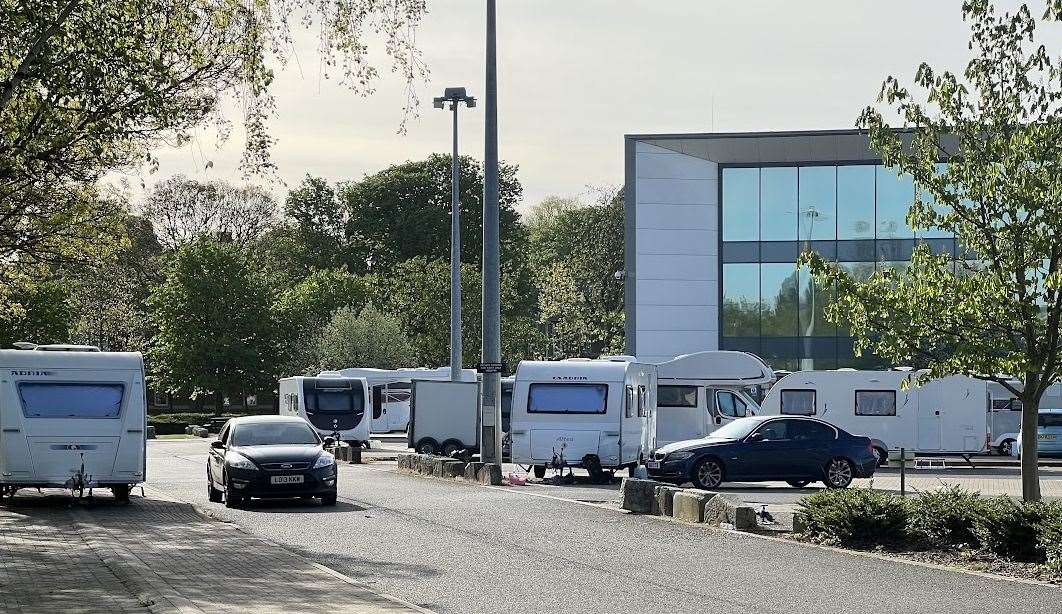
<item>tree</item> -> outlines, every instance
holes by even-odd
[[[245,245],[264,234],[275,222],[276,204],[272,196],[262,188],[255,186],[236,187],[222,181],[202,182],[177,175],[157,184],[144,205],[144,215],[153,223],[160,243],[167,249],[174,249],[203,235],[224,236],[240,245]]]
[[[319,32],[322,65],[335,72],[355,93],[370,94],[377,75],[366,39],[377,35],[394,69],[407,81],[407,111],[417,108],[413,84],[426,74],[414,43],[416,27],[425,11],[425,0],[262,0],[251,2],[204,0],[37,0],[0,5],[0,178],[0,250],[28,257],[63,242],[67,235],[77,236],[92,215],[84,210],[85,199],[75,197],[108,171],[157,164],[149,152],[163,144],[185,144],[201,124],[213,119],[223,139],[231,130],[221,112],[223,99],[236,97],[243,112],[244,168],[248,173],[271,170],[269,122],[273,107],[270,91],[274,66],[289,58],[294,23]]]
[[[165,280],[148,301],[157,333],[151,343],[148,354],[153,376],[159,388],[174,394],[186,395],[194,399],[209,393],[214,393],[216,410],[220,413],[223,394],[244,391],[275,382],[276,327],[270,313],[270,297],[247,263],[245,256],[237,246],[203,238],[181,247],[172,258]]]
[[[347,216],[338,202],[334,190],[324,179],[307,175],[299,186],[289,192],[284,207],[285,220],[274,231],[267,233],[259,243],[259,249],[270,263],[281,270],[277,273],[302,278],[317,269],[354,268],[351,264],[359,258],[348,247],[345,232]]]
[[[8,292],[9,309],[0,311],[0,348],[11,348],[14,342],[24,341],[40,344],[69,342],[71,323],[74,317],[68,290],[65,284],[46,271],[35,271],[34,275],[17,277],[7,286]]]
[[[339,198],[349,219],[346,232],[350,248],[363,260],[353,263],[355,273],[383,270],[420,255],[428,259],[448,258],[450,249],[451,155],[432,154],[426,160],[395,165],[361,180],[340,186]],[[480,164],[471,158],[462,157],[460,163],[462,242],[462,263],[478,263],[481,257],[483,176]],[[522,188],[516,176],[516,166],[502,164],[499,175],[500,224],[502,235],[502,255],[505,260],[520,249],[512,232],[519,220],[515,207],[522,195]]]
[[[919,190],[906,218],[915,229],[936,229],[954,233],[961,251],[957,264],[921,245],[904,271],[882,270],[861,284],[838,267],[809,252],[801,257],[823,281],[837,284],[838,300],[826,312],[830,321],[848,323],[859,351],[869,351],[900,364],[920,363],[928,368],[927,376],[964,374],[1000,383],[1023,402],[1021,471],[1024,499],[1040,500],[1037,466],[1037,413],[1043,392],[1060,377],[1060,323],[1062,319],[1062,130],[1062,96],[1060,63],[1035,41],[1036,21],[1025,4],[1013,12],[999,12],[986,0],[966,0],[961,11],[971,27],[970,48],[974,53],[962,76],[921,65],[914,81],[923,91],[917,97],[892,77],[886,78],[878,101],[894,107],[908,132],[893,131],[877,108],[867,108],[858,120],[885,163],[913,176]],[[1051,0],[1043,18],[1052,22],[1062,19],[1062,1]]]
[[[322,370],[335,370],[352,367],[363,367],[389,369],[408,367],[415,361],[415,351],[397,317],[378,311],[370,304],[359,312],[351,307],[342,307],[335,312],[317,339],[314,347],[317,367]]]
[[[342,269],[315,270],[295,285],[280,290],[272,307],[274,317],[278,324],[281,341],[277,359],[279,375],[283,376],[305,373],[317,364],[313,342],[327,325],[334,312],[341,309],[348,309],[356,313],[365,303],[365,282]]]

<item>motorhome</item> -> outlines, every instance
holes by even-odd
[[[901,448],[918,453],[981,453],[987,451],[991,399],[986,382],[965,376],[953,376],[931,380],[921,385],[916,382],[920,373],[910,370],[880,371],[838,370],[796,372],[781,378],[771,389],[760,406],[763,414],[812,416],[840,427],[854,435],[870,437],[881,463]]]
[[[330,436],[354,446],[365,446],[370,440],[369,416],[370,412],[370,393],[366,378],[347,377],[331,374],[323,374],[315,377],[301,376],[282,378],[279,383],[279,415],[298,416],[306,420],[323,436]]]
[[[561,361],[524,361],[518,364],[514,380],[511,414],[511,435],[512,463],[534,467],[535,476],[543,476],[547,468],[582,467],[599,477],[604,471],[635,466],[640,460],[643,420],[656,405],[657,365],[629,361],[625,358],[621,360],[570,359]]]
[[[774,380],[774,372],[758,357],[749,353],[734,351],[706,351],[679,356],[672,360],[657,364],[658,381],[656,406],[650,409],[644,421],[643,434],[643,452],[647,453],[661,446],[678,441],[703,438],[716,429],[736,419],[757,414],[760,407],[748,392]]]
[[[0,493],[12,496],[21,488],[36,487],[70,488],[81,494],[85,489],[110,488],[119,501],[128,501],[131,487],[146,480],[146,399],[143,358],[139,353],[100,352],[96,347],[69,347],[39,346],[34,349],[0,351]]]
[[[411,383],[413,379],[423,380],[446,381],[451,379],[450,367],[441,367],[436,369],[424,368],[384,369],[368,368],[347,368],[336,371],[322,372],[322,375],[335,375],[365,378],[370,386],[372,411],[371,415],[370,430],[374,433],[385,433],[397,431],[406,431],[410,420],[410,407]],[[461,382],[477,382],[476,371],[464,368],[461,372]]]

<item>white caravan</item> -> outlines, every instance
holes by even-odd
[[[323,437],[332,436],[353,446],[360,446],[370,441],[369,417],[370,403],[369,387],[365,379],[326,374],[315,377],[301,376],[282,378],[279,383],[279,415],[297,416],[307,420]]]
[[[884,461],[891,452],[901,448],[918,453],[981,453],[987,450],[988,424],[991,399],[986,382],[965,376],[953,376],[932,380],[919,387],[914,382],[919,374],[912,371],[875,371],[837,370],[796,372],[782,378],[770,389],[761,406],[763,414],[812,416],[835,425],[855,435],[871,438],[880,461]],[[902,387],[905,381],[912,382],[906,390]]]
[[[1020,438],[1021,415],[1023,407],[1021,401],[1002,385],[996,382],[988,383],[992,396],[992,409],[990,419],[990,434],[991,438],[990,449],[996,451],[1001,455],[1010,456],[1014,454],[1016,446]],[[1062,408],[1062,384],[1056,382],[1049,386],[1041,398],[1040,409],[1053,409]],[[1009,382],[1020,389],[1022,385],[1016,381]]]
[[[519,364],[514,378],[511,417],[512,463],[533,466],[537,476],[543,476],[548,465],[557,468],[581,466],[598,478],[604,471],[635,466],[640,460],[643,420],[656,404],[657,370],[655,365],[621,360],[570,359],[561,361],[524,361]]]
[[[441,367],[436,369],[422,368],[387,369],[365,368],[348,368],[337,371],[324,372],[320,375],[329,375],[336,374],[345,377],[358,377],[367,379],[371,392],[372,416],[370,430],[374,433],[384,433],[407,430],[410,419],[410,406],[411,384],[413,379],[423,380],[446,381],[450,380],[450,367]],[[461,375],[461,382],[477,382],[476,371],[469,369],[463,369]]]
[[[758,414],[759,405],[744,389],[750,387],[758,387],[774,380],[774,372],[759,357],[745,352],[729,351],[706,351],[680,356],[657,365],[658,381],[656,407],[650,410],[644,425],[643,451],[647,453],[667,444],[679,441],[703,438],[716,429],[736,419]]]
[[[84,347],[69,351],[51,346],[40,346],[33,350],[0,350],[0,492],[13,496],[18,489],[29,487],[63,487],[82,491],[86,488],[110,488],[119,501],[128,501],[130,488],[146,478],[146,400],[143,359],[139,353],[100,352],[97,348]]]

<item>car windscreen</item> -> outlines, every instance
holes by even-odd
[[[320,443],[316,433],[309,425],[295,422],[253,422],[235,425],[232,436],[232,446],[283,445],[311,445]]]
[[[1038,427],[1062,427],[1062,413],[1040,413],[1038,416]]]
[[[755,419],[737,419],[719,428],[708,435],[709,439],[737,440],[745,437],[763,421]]]
[[[530,385],[529,389],[527,409],[528,413],[602,414],[606,413],[607,384],[569,383],[538,383]]]
[[[18,389],[24,415],[28,418],[115,418],[119,416],[124,392],[124,385],[119,383],[64,383],[42,382],[19,382]]]

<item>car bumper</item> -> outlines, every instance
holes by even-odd
[[[337,479],[336,464],[325,468],[302,471],[266,471],[230,470],[226,487],[234,493],[244,497],[267,498],[288,498],[334,494],[337,490]],[[300,474],[304,480],[300,483],[274,484],[271,479],[275,476],[295,476]]]
[[[859,478],[869,478],[873,476],[877,467],[877,461],[876,457],[872,457],[869,459],[855,463],[854,472],[854,477]]]
[[[689,460],[680,460],[676,461],[661,461],[658,466],[654,466],[654,461],[647,462],[647,470],[650,478],[660,481],[678,483],[682,483],[690,480],[691,470],[691,464]]]

